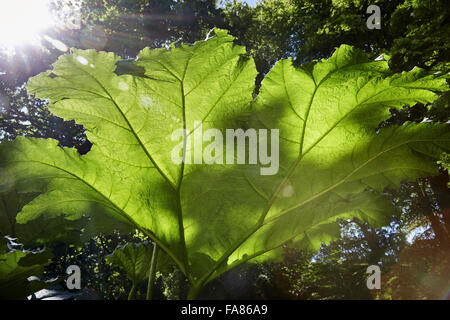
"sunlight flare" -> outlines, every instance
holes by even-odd
[[[54,24],[54,20],[49,10],[49,0],[2,0],[0,3],[0,47],[12,48],[19,45],[28,44],[39,43],[43,32]]]

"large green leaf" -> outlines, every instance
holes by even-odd
[[[20,194],[14,189],[7,190],[9,191],[0,192],[0,237],[8,236],[15,237],[16,215],[20,212],[24,205],[32,200],[32,199],[38,195],[34,193],[28,193]]]
[[[4,237],[0,237],[0,254],[1,254],[5,253],[8,249],[7,239]]]
[[[72,54],[62,56],[49,71],[31,79],[27,86],[29,91],[50,100],[52,112],[66,119],[74,119],[85,126],[89,140],[93,142],[92,150],[82,157],[73,149],[57,147],[57,141],[19,138],[0,147],[0,164],[7,168],[23,192],[39,191],[44,193],[24,207],[18,218],[21,223],[43,216],[65,215],[74,219],[83,214],[115,218],[139,229],[151,237],[183,270],[194,287],[198,287],[233,266],[252,259],[273,258],[278,248],[289,241],[315,249],[336,234],[335,219],[355,217],[374,223],[380,223],[391,213],[391,206],[380,192],[386,187],[396,187],[403,181],[436,173],[435,159],[449,147],[450,134],[447,125],[413,124],[377,130],[378,124],[387,118],[390,108],[433,101],[439,96],[434,92],[447,90],[445,80],[431,76],[418,69],[390,76],[386,61],[369,61],[364,54],[348,46],[341,46],[330,59],[296,69],[289,60],[280,60],[266,76],[256,100],[252,96],[256,71],[252,59],[244,58],[245,49],[233,44],[233,37],[217,29],[216,36],[206,41],[171,49],[143,50],[134,64],[115,73],[118,57],[110,53],[74,49]],[[225,128],[279,129],[280,166],[275,175],[261,175],[261,164],[175,164],[171,159],[172,150],[180,143],[171,139],[174,129],[186,128],[189,139],[202,129],[216,128],[225,135]]]
[[[56,279],[48,281],[42,281],[36,276],[40,276],[43,272],[45,266],[50,262],[51,254],[47,251],[32,252],[28,251],[13,250],[6,253],[0,254],[0,299],[4,299],[15,300],[24,299],[35,292],[48,287],[60,280]]]
[[[148,278],[149,268],[152,256],[153,246],[146,243],[137,244],[127,243],[126,245],[117,247],[111,255],[107,256],[107,262],[122,269],[130,280],[136,285],[140,284]]]
[[[81,237],[81,230],[86,227],[88,221],[87,217],[83,217],[77,220],[72,221],[65,219],[64,215],[53,217],[38,216],[38,218],[23,224],[17,223],[16,218],[17,214],[21,211],[24,206],[36,197],[39,193],[19,193],[13,187],[7,191],[0,192],[0,237],[8,236],[14,238],[19,238],[16,240],[26,247],[33,247],[45,244],[49,245],[61,241],[72,243],[76,243],[80,241]],[[92,235],[91,231],[89,234]]]

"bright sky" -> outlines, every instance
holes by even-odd
[[[48,4],[49,0],[0,0],[0,46],[7,46],[33,42],[39,40],[40,32],[51,26],[53,22],[48,9]]]
[[[40,46],[43,40],[45,40],[61,51],[67,51],[68,49],[65,44],[46,35],[47,31],[56,26],[72,28],[71,24],[59,19],[51,14],[49,7],[51,0],[0,0],[0,49],[7,54],[14,54],[16,46],[25,45],[33,45]],[[63,0],[63,10],[73,10],[68,5],[71,0]]]
[[[257,0],[243,0],[243,2],[245,2],[251,6],[254,7],[256,4]]]
[[[257,2],[261,1],[259,0],[240,0],[241,2],[246,3],[250,6],[253,7],[255,7]],[[220,6],[220,2],[222,1],[219,0],[218,3],[219,7]]]

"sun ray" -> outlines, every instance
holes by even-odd
[[[39,44],[42,38],[42,33],[47,29],[51,28],[55,23],[49,9],[49,0],[2,0],[0,3],[0,47],[7,50],[25,44]]]

